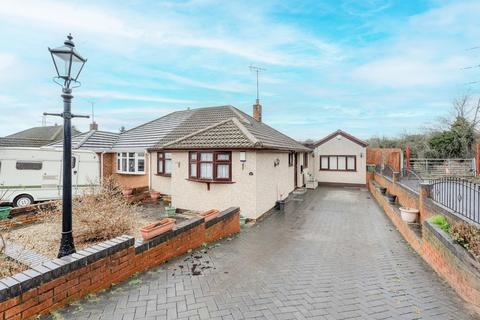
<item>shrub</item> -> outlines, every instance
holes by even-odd
[[[0,255],[0,278],[2,278],[13,275],[20,272],[25,271],[27,268],[23,265],[19,263],[14,260],[7,257],[1,254]]]
[[[454,224],[450,231],[452,239],[465,248],[478,260],[480,260],[480,229],[473,225],[463,222]]]
[[[90,193],[74,198],[72,205],[73,208],[72,213],[75,241],[79,243],[89,243],[107,240],[131,232],[135,226],[135,209],[126,201],[122,195],[120,186],[112,179],[105,179],[99,190],[94,190]],[[44,211],[46,219],[51,219],[52,222],[61,223],[62,202],[58,200],[55,204],[52,209]]]
[[[431,217],[430,222],[431,222],[436,225],[437,225],[444,231],[448,233],[450,229],[450,225],[447,220],[443,215],[435,215]]]

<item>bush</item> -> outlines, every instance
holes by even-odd
[[[450,225],[446,219],[443,215],[435,215],[431,217],[430,222],[431,222],[436,225],[437,225],[444,231],[448,233],[450,230]]]
[[[455,224],[450,231],[452,239],[465,248],[478,260],[480,260],[480,229],[473,225],[464,222],[460,222]]]
[[[26,270],[28,268],[27,267],[1,254],[0,255],[0,278],[2,278],[7,277]]]
[[[112,179],[106,179],[103,183],[99,190],[92,190],[92,192],[79,197],[74,198],[72,205],[73,209],[72,215],[74,228],[73,232],[76,243],[89,243],[107,240],[131,232],[135,227],[135,211],[131,204],[126,201],[122,195],[120,186]],[[52,220],[52,222],[61,223],[62,202],[58,200],[55,204],[53,209],[44,211],[45,216]]]

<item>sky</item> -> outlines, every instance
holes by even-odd
[[[57,1],[1,0],[0,5],[0,110],[2,117],[0,136],[42,124],[42,112],[62,112],[61,88],[52,81],[55,71],[47,48],[61,46],[68,33],[72,34],[77,50],[88,59],[79,79],[82,85],[74,90],[73,113],[90,115],[93,102],[96,120],[101,130],[118,132],[122,126],[128,129],[177,110],[220,105],[232,105],[250,114],[256,97],[255,75],[248,67],[254,65],[265,69],[260,75],[260,95],[264,122],[296,139],[318,139],[339,128],[364,139],[374,136],[389,136],[416,132],[429,125],[434,125],[439,117],[449,114],[453,99],[465,94],[477,96],[480,84],[470,82],[480,81],[480,68],[464,68],[480,64],[480,49],[469,49],[480,46],[480,1],[398,0],[315,0],[295,1],[277,0],[247,1],[186,0],[170,1]],[[90,120],[76,118],[72,123],[80,130],[87,131]],[[46,117],[46,124],[61,123],[62,118]]]

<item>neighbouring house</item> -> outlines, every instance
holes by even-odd
[[[261,106],[257,104],[253,106],[255,118],[232,106],[210,107],[177,111],[118,134],[91,130],[74,138],[73,148],[93,150],[101,154],[102,177],[113,175],[123,186],[134,187],[147,186],[151,189],[171,196],[172,205],[184,209],[201,210],[213,208],[223,209],[233,206],[239,206],[246,217],[257,218],[274,206],[277,200],[285,199],[294,189],[304,184],[303,174],[305,155],[312,151],[293,139],[261,122]]]
[[[314,165],[315,179],[321,184],[352,186],[366,186],[366,171],[367,143],[341,130],[337,130],[313,144],[313,155],[316,160]]]
[[[90,125],[90,130],[83,133],[78,133],[74,136],[73,136],[71,141],[72,149],[77,150],[88,150],[96,152],[100,160],[99,175],[102,178],[116,173],[115,167],[113,165],[111,160],[113,157],[111,149],[119,137],[119,133],[116,133],[98,130],[98,126],[95,122]],[[63,139],[54,143],[49,144],[45,147],[62,148],[63,146]]]
[[[47,145],[63,139],[63,126],[57,125],[52,126],[47,126],[35,127],[24,130],[4,137],[0,137],[0,147],[39,147]],[[81,132],[72,127],[72,136],[79,134]]]

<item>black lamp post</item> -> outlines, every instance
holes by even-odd
[[[64,110],[62,114],[48,113],[43,113],[46,115],[61,116],[64,120],[63,157],[63,190],[62,213],[62,234],[60,247],[58,255],[59,258],[70,254],[75,253],[75,249],[72,232],[72,176],[71,171],[72,167],[71,144],[71,118],[77,117],[88,118],[88,116],[73,115],[71,112],[72,89],[81,86],[77,80],[87,59],[83,58],[75,49],[71,34],[69,34],[63,46],[52,49],[48,48],[51,54],[57,75],[53,80],[58,84],[62,86],[62,95],[64,106]]]

